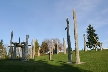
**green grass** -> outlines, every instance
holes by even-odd
[[[78,65],[74,64],[72,65],[71,63],[71,65],[66,63],[67,61],[67,55],[62,54],[64,53],[60,53],[57,55],[53,55],[53,60],[51,61],[48,60],[48,55],[37,57],[36,57],[35,61],[31,60],[27,62],[16,60],[0,60],[0,72],[107,72],[108,70],[108,50],[105,50],[101,51],[88,51],[86,52],[80,51],[80,58],[81,62],[86,62],[86,63]],[[73,51],[72,60],[74,63],[75,61],[75,54]]]

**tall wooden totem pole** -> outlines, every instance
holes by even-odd
[[[13,30],[11,33],[10,45],[10,49],[11,55],[11,59],[13,59],[13,49],[12,44],[13,34]]]
[[[86,44],[86,40],[85,36],[87,35],[83,34],[84,40],[84,51],[86,52],[87,51]]]
[[[64,37],[63,40],[63,44],[64,50],[64,54],[66,54],[66,43]]]
[[[67,30],[67,37],[68,49],[68,62],[71,63],[72,62],[72,58],[71,49],[72,51],[71,46],[70,35],[69,26],[69,22],[67,17],[66,21],[67,23],[67,27],[64,29]]]
[[[76,57],[76,64],[79,64],[80,62],[79,51],[78,40],[78,36],[77,25],[76,18],[76,14],[75,10],[73,10],[73,14],[74,26],[74,33],[75,45],[75,51],[76,55],[75,53]]]
[[[26,39],[25,46],[25,60],[28,60],[28,41],[29,35],[26,35]]]

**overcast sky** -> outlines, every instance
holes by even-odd
[[[86,29],[89,24],[90,24],[95,27],[94,28],[99,37],[99,41],[102,42],[103,42],[103,47],[107,47],[108,45],[108,0],[0,0],[0,39],[4,39],[4,43],[9,45],[10,39],[10,34],[13,29],[14,33],[13,40],[15,42],[18,42],[18,38],[21,37],[21,41],[25,41],[26,34],[29,34],[29,44],[31,43],[32,39],[37,38],[40,44],[46,38],[59,38],[61,41],[61,43],[64,37],[66,40],[66,33],[65,29],[66,25],[66,19],[68,16],[70,23],[71,45],[73,49],[75,45],[74,42],[75,42],[74,39],[73,18],[72,9],[75,9],[76,11],[77,16],[78,32],[79,48],[82,49],[84,45],[83,42],[83,34],[86,33]]]

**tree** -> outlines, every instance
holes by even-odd
[[[44,41],[48,44],[48,48],[51,48],[52,46],[52,39],[54,43],[54,45],[55,47],[58,41],[58,45],[60,52],[62,50],[62,46],[63,46],[59,39],[57,38],[54,38],[50,39],[45,39]]]
[[[6,54],[6,49],[3,44],[3,40],[1,40],[0,43],[0,58],[5,58]]]
[[[63,48],[59,47],[59,51],[63,50],[61,49]]]
[[[37,53],[39,48],[39,44],[37,39],[36,38],[35,47],[35,53]]]
[[[0,43],[0,53],[3,52],[3,40],[1,40]]]
[[[48,46],[48,44],[44,41],[43,41],[41,46],[40,53],[44,53],[43,54],[49,51]]]
[[[88,42],[86,42],[88,48],[89,46],[90,49],[93,48],[93,50],[95,46],[96,48],[96,44],[98,40],[99,39],[97,34],[95,33],[96,31],[93,26],[92,27],[90,23],[87,29],[87,36]]]
[[[3,44],[3,40],[1,40],[0,42],[0,46],[1,48]]]

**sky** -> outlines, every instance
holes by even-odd
[[[78,30],[78,37],[79,49],[82,49],[84,46],[83,34],[86,34],[86,29],[90,23],[94,28],[99,37],[99,41],[103,43],[103,48],[104,48],[108,47],[108,8],[108,0],[0,0],[0,39],[3,39],[4,43],[4,44],[9,45],[10,43],[10,35],[12,30],[14,33],[13,38],[13,42],[18,42],[18,39],[20,36],[21,40],[21,41],[25,41],[27,33],[29,36],[29,44],[31,44],[32,39],[36,38],[41,45],[41,43],[42,41],[47,38],[51,39],[52,38],[59,38],[62,43],[64,37],[67,42],[67,34],[65,28],[67,26],[66,21],[67,16],[68,18],[70,23],[70,27],[71,45],[74,50],[75,45],[74,34],[74,26],[72,10],[76,10],[76,14]]]

